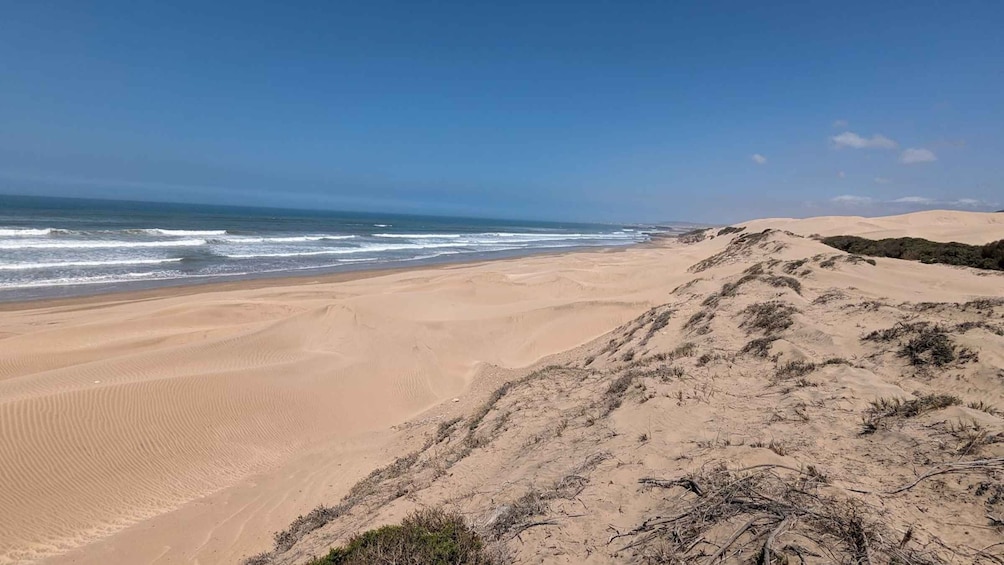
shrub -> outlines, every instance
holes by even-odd
[[[652,317],[651,324],[647,333],[641,343],[644,345],[658,332],[667,326],[676,310],[665,310]]]
[[[964,362],[971,360],[975,357],[975,353],[965,348],[956,346],[945,332],[938,327],[922,329],[918,335],[905,344],[900,351],[899,355],[907,358],[912,365],[919,366],[933,365],[942,367],[957,360]]]
[[[710,228],[701,228],[692,230],[679,235],[677,239],[682,243],[687,244],[699,243],[705,239]]]
[[[904,336],[917,334],[926,329],[931,325],[927,322],[906,323],[900,322],[889,328],[872,331],[861,338],[864,341],[887,342],[898,339]]]
[[[884,417],[897,417],[908,418],[917,416],[926,412],[937,410],[961,404],[961,399],[955,395],[935,394],[927,394],[905,401],[898,398],[889,399],[884,398],[871,402],[870,413]]]
[[[794,274],[803,266],[810,260],[804,258],[802,259],[790,261],[784,264],[783,271],[789,274]]]
[[[775,377],[779,379],[787,379],[801,377],[815,370],[817,366],[811,362],[796,360],[780,365],[775,372]]]
[[[844,358],[840,357],[833,357],[825,360],[820,364],[821,366],[838,365],[850,365],[851,363],[850,361]]]
[[[602,415],[605,416],[622,405],[624,395],[639,375],[636,371],[627,371],[611,383],[606,391],[601,404]]]
[[[801,294],[801,282],[794,278],[789,276],[770,275],[763,277],[763,280],[772,286],[777,287],[787,287],[793,289],[797,294]]]
[[[822,243],[852,254],[894,258],[899,259],[920,261],[924,263],[938,263],[994,270],[1004,270],[1004,239],[981,246],[953,242],[945,243],[932,241],[920,238],[892,238],[877,240],[845,235],[822,238]]]
[[[709,333],[710,329],[708,325],[715,316],[714,311],[708,310],[701,310],[691,316],[683,326],[684,329],[695,331],[699,334]]]
[[[792,315],[799,311],[789,304],[778,301],[751,304],[741,312],[746,318],[740,326],[750,332],[760,331],[768,335],[780,332],[790,327],[794,322]]]
[[[831,289],[818,296],[812,303],[815,305],[824,305],[834,301],[845,299],[847,298],[845,293],[837,289]]]
[[[682,357],[688,357],[692,355],[696,352],[697,347],[695,343],[689,342],[684,342],[676,347],[671,353],[671,357],[674,359]]]
[[[883,398],[872,402],[866,415],[863,432],[861,433],[869,434],[877,431],[882,421],[893,418],[912,418],[927,412],[938,410],[962,403],[961,399],[955,395],[933,394],[927,394],[908,400],[903,400],[899,398]]]
[[[692,266],[687,270],[697,273],[719,265],[728,263],[741,258],[748,258],[753,248],[766,248],[770,234],[774,231],[769,229],[762,232],[744,233],[734,238],[724,250],[703,260]],[[780,244],[774,247],[774,252],[780,249]]]
[[[756,357],[765,358],[768,356],[772,343],[778,338],[772,337],[762,337],[750,340],[740,351],[741,354],[751,354]]]
[[[995,307],[1004,306],[1004,298],[994,297],[984,297],[972,300],[961,305],[962,310],[974,309],[981,312],[984,311],[988,311],[992,312]]]
[[[457,417],[440,423],[437,430],[434,442],[439,443],[446,439],[452,432],[454,428],[462,419],[461,417]]]
[[[489,565],[496,563],[486,551],[484,542],[479,535],[467,526],[461,515],[437,509],[417,510],[404,519],[400,525],[386,526],[357,535],[344,546],[331,549],[328,555],[312,562],[312,565],[336,564],[341,565]]]
[[[873,259],[863,257],[859,255],[849,255],[845,260],[847,263],[854,264],[866,263],[872,266],[876,266],[877,262]]]

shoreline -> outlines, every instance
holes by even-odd
[[[146,281],[153,286],[143,288],[113,288],[69,296],[61,296],[7,299],[0,295],[0,312],[21,311],[25,310],[106,303],[124,303],[168,297],[178,297],[203,293],[261,289],[265,288],[337,283],[421,270],[435,270],[540,257],[557,257],[586,252],[616,253],[639,247],[658,245],[667,238],[654,238],[650,240],[626,245],[602,246],[582,246],[486,258],[482,256],[460,260],[422,261],[402,266],[398,264],[332,271],[318,268],[318,273],[291,274],[296,271],[286,271],[270,274],[211,277],[203,280],[181,279],[172,279],[165,281]],[[111,287],[117,283],[106,283]]]

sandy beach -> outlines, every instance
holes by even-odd
[[[519,367],[593,339],[650,307],[664,290],[671,269],[658,248],[643,246],[624,251],[574,253],[359,277],[335,276],[333,282],[227,284],[223,289],[164,289],[123,297],[115,295],[63,301],[0,313],[2,380],[0,384],[0,453],[5,462],[0,554],[5,563],[21,562],[81,546],[193,503],[205,510],[226,499],[226,509],[177,523],[178,539],[168,534],[164,556],[150,555],[149,539],[140,534],[136,549],[109,542],[109,551],[161,562],[231,561],[262,544],[281,525],[316,503],[308,493],[322,494],[369,470],[360,457],[377,466],[381,438],[395,425],[445,399],[459,395],[485,365]],[[311,470],[301,475],[283,464],[333,440],[340,450],[355,449],[353,457],[338,456],[327,448],[307,460]],[[268,485],[276,468],[295,478],[273,481],[272,492],[216,493],[247,481]],[[79,552],[79,562],[107,562],[102,553]],[[335,481],[321,469],[340,466]]]
[[[668,351],[685,341],[700,341],[683,326],[706,296],[759,260],[795,261],[820,255],[847,256],[805,236],[842,234],[874,238],[906,236],[980,244],[1004,238],[1004,214],[933,211],[882,218],[839,217],[759,220],[743,223],[745,235],[773,228],[775,247],[728,252],[732,234],[686,246],[672,239],[611,251],[589,251],[358,275],[262,281],[0,306],[0,520],[0,563],[231,563],[272,547],[272,534],[319,504],[335,503],[358,480],[418,444],[442,421],[469,413],[498,385],[555,358],[582,368],[586,355],[597,359],[594,369],[631,361],[599,354],[602,344],[622,338],[625,325],[667,302],[677,311],[665,334],[653,333],[652,344]],[[798,276],[803,289],[788,296],[803,311],[827,291],[884,303],[959,302],[1004,295],[1004,278],[968,269],[879,258],[875,266],[843,264]],[[654,401],[613,417],[623,440],[636,448],[638,433],[658,434],[661,448],[637,457],[645,472],[683,468],[673,457],[695,456],[692,439],[740,433],[742,418],[714,411],[709,401],[682,412],[667,397],[665,407]],[[300,562],[360,527],[392,521],[415,505],[431,504],[485,484],[496,487],[547,474],[540,452],[511,465],[523,437],[481,454],[481,474],[457,466],[453,484],[437,485],[408,501],[381,508],[309,538],[278,562]],[[773,345],[787,359],[809,358],[812,348],[836,356],[865,359],[857,334],[902,320],[898,313],[876,309],[864,322],[835,307],[804,318],[793,337]],[[914,390],[883,368],[826,367],[845,413],[840,426],[819,420],[797,437],[822,437],[828,428],[859,427],[861,406],[887,393]],[[1004,343],[998,335],[966,333],[965,344],[980,351],[979,369],[971,369],[960,394],[1004,407],[1004,387],[993,377],[1004,363]],[[833,466],[833,476],[851,472],[838,456],[857,445],[834,436],[829,444],[806,439],[802,450]],[[603,537],[592,525],[572,524],[553,543],[568,552],[544,561],[573,563],[582,556],[569,548],[576,536]],[[759,389],[741,378],[733,387],[716,375],[717,400],[734,394],[769,412]],[[735,327],[709,333],[708,351],[737,353],[750,337]],[[628,501],[625,492],[590,496],[624,503],[618,526],[628,529],[656,495],[646,495],[644,503]],[[764,286],[742,300],[776,299],[784,289]],[[762,367],[737,359],[727,374],[754,374]],[[543,528],[528,535],[533,548],[543,548]],[[714,255],[725,258],[698,272],[693,266]],[[1003,422],[975,414],[993,434]],[[628,471],[599,467],[611,483]],[[742,456],[746,463],[776,459],[758,452]],[[822,397],[825,385],[799,392]],[[596,553],[590,562],[618,562]],[[564,463],[582,454],[570,448]],[[488,504],[474,497],[468,507]]]

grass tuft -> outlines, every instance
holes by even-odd
[[[891,419],[899,419],[912,418],[928,412],[934,411],[961,404],[962,400],[958,396],[941,394],[929,394],[906,400],[895,398],[882,398],[872,402],[865,416],[863,434],[873,433],[879,429],[882,424]]]
[[[781,301],[772,301],[753,304],[741,311],[746,318],[740,325],[750,333],[758,331],[768,336],[781,332],[792,326],[794,322],[792,315],[799,311],[794,307]]]
[[[755,357],[764,358],[768,357],[773,342],[777,340],[777,337],[765,337],[755,338],[749,341],[740,351],[741,354],[749,354]]]

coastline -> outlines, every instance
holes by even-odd
[[[659,245],[663,238],[652,238],[651,240],[625,245],[599,246],[587,246],[516,253],[491,257],[477,256],[454,259],[445,258],[411,262],[405,266],[398,263],[381,266],[361,266],[357,268],[348,267],[335,270],[320,268],[301,273],[290,271],[233,276],[208,277],[200,280],[191,278],[141,282],[128,285],[94,285],[94,291],[66,296],[45,296],[32,298],[6,297],[0,294],[0,312],[101,303],[115,303],[203,293],[258,289],[270,287],[336,283],[418,270],[434,270],[535,257],[558,257],[569,254],[588,252],[615,253],[642,246]]]
[[[0,459],[9,462],[0,501],[9,511],[0,517],[0,563],[232,562],[269,548],[273,534],[320,503],[335,504],[361,477],[420,446],[439,424],[470,413],[501,384],[520,378],[534,365],[581,354],[599,355],[619,328],[636,340],[648,335],[669,353],[684,341],[709,340],[710,352],[738,352],[750,338],[736,327],[744,302],[715,319],[721,330],[708,337],[674,328],[754,262],[846,255],[809,238],[824,222],[786,220],[780,232],[737,254],[731,243],[771,226],[750,222],[744,233],[714,236],[690,245],[665,241],[440,265],[225,282],[0,305]],[[879,259],[877,264],[814,266],[799,292],[765,284],[756,289],[759,301],[785,296],[799,309],[813,309],[816,298],[838,291],[855,296],[847,304],[880,300],[957,302],[1000,293],[994,279],[961,268]],[[935,237],[965,231],[971,239],[1001,239],[1001,226],[979,215],[945,214],[956,226],[942,223],[927,230]],[[668,317],[675,333],[627,331],[648,312],[675,300],[681,312]],[[909,219],[869,219],[867,229],[925,230]],[[705,419],[687,423],[688,443],[707,441]],[[634,447],[646,424],[640,420],[617,434]],[[798,360],[820,344],[777,345]],[[833,345],[856,343],[857,325],[849,324]],[[324,548],[342,535],[336,531],[308,548]],[[698,273],[690,270],[714,256],[722,261]],[[845,316],[844,310],[827,307],[821,318]],[[604,363],[630,363],[623,351]],[[857,392],[866,399],[873,384]],[[835,217],[831,226],[848,225]]]

